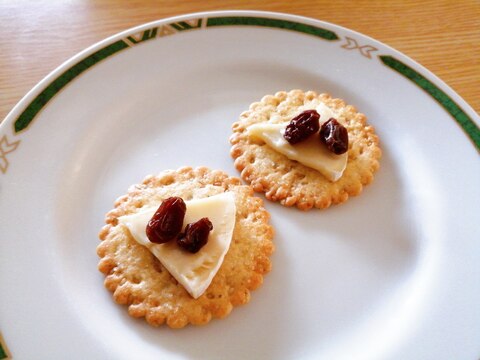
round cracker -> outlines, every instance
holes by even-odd
[[[280,202],[284,206],[296,206],[303,211],[313,208],[326,208],[333,204],[343,203],[351,196],[359,195],[364,185],[371,183],[378,168],[381,155],[378,138],[372,126],[367,124],[365,115],[356,111],[355,107],[348,105],[341,99],[334,99],[327,93],[318,94],[312,91],[293,90],[289,92],[281,91],[273,95],[266,95],[258,102],[251,104],[249,110],[242,113],[239,120],[232,125],[233,133],[230,139],[232,145],[231,155],[235,160],[235,166],[241,173],[241,177],[258,192],[264,192],[267,199]],[[247,133],[247,128],[253,124],[264,122],[288,124],[292,118],[305,110],[316,108],[322,102],[340,115],[337,120],[348,130],[349,145],[347,166],[341,178],[335,182],[330,181],[319,172],[281,154],[260,140],[250,138]]]
[[[250,291],[259,287],[263,282],[263,275],[270,271],[271,265],[269,257],[275,249],[272,242],[273,229],[268,223],[270,215],[264,208],[262,199],[254,197],[251,187],[241,184],[241,180],[219,171],[212,171],[204,167],[195,168],[185,167],[176,171],[172,170],[166,171],[157,176],[149,176],[141,184],[132,186],[126,195],[116,200],[114,209],[106,214],[106,224],[98,235],[102,241],[97,248],[97,252],[101,259],[98,266],[99,270],[106,275],[104,285],[112,292],[116,303],[128,305],[128,313],[134,317],[144,317],[149,324],[156,326],[165,323],[172,328],[180,328],[190,323],[196,325],[207,324],[213,317],[222,318],[228,315],[234,306],[247,303],[250,298]],[[144,206],[158,206],[166,197],[177,196],[187,200],[212,196],[226,191],[235,192],[236,214],[235,226],[230,247],[219,270],[204,294],[195,299],[175,280],[153,254],[146,248],[135,241],[126,228],[118,223],[118,217],[136,212]]]

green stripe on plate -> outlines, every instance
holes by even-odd
[[[218,17],[208,18],[207,23],[207,27],[218,26],[240,25],[259,26],[277,28],[290,30],[316,36],[330,41],[339,39],[338,38],[337,34],[329,30],[296,22],[285,20],[257,17]]]
[[[14,124],[14,131],[17,133],[27,128],[37,114],[45,105],[49,101],[65,86],[76,77],[100,61],[119,51],[130,46],[122,40],[120,40],[99,50],[73,66],[67,70],[46,87],[27,107],[17,119]]]
[[[448,113],[450,113],[467,134],[473,142],[478,150],[480,151],[480,129],[466,113],[444,92],[434,84],[422,75],[407,65],[391,56],[378,56],[384,64],[406,77],[423,89],[442,105]]]

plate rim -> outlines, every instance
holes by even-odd
[[[452,112],[447,109],[434,97],[430,94],[438,104],[444,108],[462,130],[474,147],[480,152],[480,117],[468,103],[444,81],[425,67],[408,56],[388,45],[369,36],[356,31],[336,24],[313,18],[286,13],[254,10],[220,10],[218,11],[208,11],[183,14],[156,20],[138,25],[114,34],[97,42],[72,56],[51,71],[20,99],[0,124],[0,133],[6,132],[7,127],[14,127],[18,116],[31,104],[36,97],[63,74],[81,61],[98,51],[128,36],[155,26],[165,25],[171,23],[191,20],[193,18],[228,17],[272,17],[276,19],[320,26],[324,26],[350,33],[367,40],[388,50],[392,54],[399,58],[415,71],[426,78],[443,93],[452,100],[455,105],[469,117],[473,129],[467,130],[455,118]],[[13,128],[12,135],[20,134],[27,129],[17,131]],[[68,84],[68,83],[59,88],[52,98]],[[82,71],[74,76],[71,80],[73,80],[84,72]],[[48,106],[49,98],[41,108]]]
[[[6,116],[0,125],[0,156],[6,156],[1,147],[2,136],[13,135],[14,141],[28,129],[14,131],[14,124],[20,114],[30,105],[32,101],[56,79],[73,66],[99,50],[128,36],[156,26],[197,18],[202,18],[216,16],[235,16],[270,17],[323,27],[330,29],[340,30],[354,35],[362,39],[367,39],[369,43],[379,45],[389,51],[387,55],[394,55],[425,76],[451,98],[465,112],[469,115],[473,123],[478,127],[480,123],[480,118],[473,108],[446,83],[432,72],[406,55],[384,43],[354,30],[321,20],[302,16],[276,12],[241,10],[223,10],[221,11],[210,11],[190,13],[156,20],[135,26],[117,33],[97,42],[72,56],[54,69],[35,85],[32,89],[28,91]],[[8,360],[8,349],[0,334],[0,350],[6,351]],[[473,142],[464,129],[462,129],[469,140]],[[16,148],[20,140],[11,144]],[[72,80],[82,74],[78,73]],[[47,101],[43,106],[49,106]],[[480,148],[476,147],[478,153]]]

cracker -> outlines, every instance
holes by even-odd
[[[269,257],[275,248],[272,242],[273,228],[268,224],[269,214],[264,208],[262,199],[253,196],[252,188],[242,184],[240,179],[231,177],[220,171],[213,171],[203,167],[195,168],[185,167],[178,170],[168,170],[156,176],[149,176],[140,184],[132,186],[126,195],[116,200],[114,209],[106,214],[106,224],[98,235],[102,241],[97,248],[97,252],[101,259],[98,266],[99,270],[106,275],[104,284],[107,289],[113,292],[114,299],[117,303],[128,305],[128,313],[134,317],[144,317],[149,324],[156,326],[165,323],[172,328],[180,328],[190,323],[196,325],[207,324],[213,317],[222,318],[228,315],[234,307],[248,302],[250,298],[250,291],[258,288],[263,283],[263,275],[270,271],[271,265]],[[235,192],[236,212],[236,222],[230,247],[219,270],[203,295],[195,299],[175,280],[152,253],[134,240],[124,226],[118,224],[118,217],[134,213],[144,206],[158,205],[164,199],[171,196],[179,196],[186,200],[216,195],[226,191]]]
[[[230,139],[231,145],[231,155],[235,160],[235,166],[241,173],[241,177],[258,192],[264,192],[267,199],[280,202],[284,206],[296,206],[303,211],[313,208],[326,208],[333,204],[343,203],[351,196],[360,195],[364,185],[371,183],[378,168],[381,155],[378,138],[372,126],[367,124],[365,115],[356,111],[355,107],[348,105],[341,99],[334,99],[327,93],[318,94],[312,91],[293,90],[289,92],[281,91],[273,95],[266,95],[258,102],[251,104],[249,110],[242,113],[239,120],[232,125],[233,133]],[[279,153],[260,140],[252,140],[247,134],[247,127],[255,123],[266,122],[288,124],[293,117],[305,110],[314,108],[322,102],[339,113],[338,121],[347,128],[349,136],[348,162],[342,177],[334,183],[317,171],[287,157]]]

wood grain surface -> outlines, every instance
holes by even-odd
[[[17,0],[0,0],[0,121],[29,90],[45,76],[63,62],[85,48],[115,33],[143,23],[163,18],[192,12],[233,9],[244,10],[261,10],[283,12],[310,17],[334,23],[368,35],[397,49],[426,67],[447,83],[479,113],[480,109],[480,1],[417,1],[366,1],[362,0],[312,1],[305,0],[287,1],[225,1],[215,0],[195,1],[99,0],[68,1],[54,0],[27,1]]]

